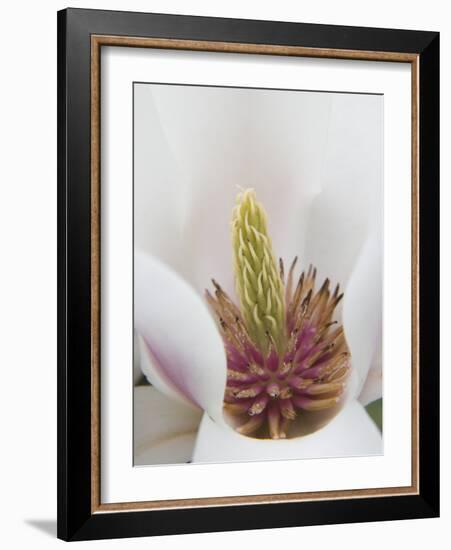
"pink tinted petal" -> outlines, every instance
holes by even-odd
[[[138,334],[138,346],[140,362],[140,367],[142,372],[150,383],[161,393],[170,398],[192,408],[199,409],[199,407],[190,394],[179,386],[178,381],[171,378],[171,371],[162,367],[161,363],[153,352],[151,348],[141,335]]]
[[[222,418],[222,409],[223,397],[226,380],[226,360],[223,344],[215,324],[203,300],[180,276],[158,260],[140,251],[136,251],[134,268],[135,282],[135,326],[145,342],[148,359],[146,374],[150,382],[172,397],[177,394],[186,400],[191,401],[214,417]]]

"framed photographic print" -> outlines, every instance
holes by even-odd
[[[59,368],[58,373],[58,537],[73,540],[431,517],[439,514],[438,269],[439,33],[107,11],[68,9],[58,13]]]

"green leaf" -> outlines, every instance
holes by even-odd
[[[379,399],[369,404],[365,408],[369,415],[382,433],[383,429],[383,421],[382,416],[383,406],[383,402],[382,398]]]

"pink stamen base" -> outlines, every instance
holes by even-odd
[[[314,294],[316,270],[310,268],[306,275],[302,274],[293,293],[287,291],[286,318],[286,332],[283,346],[278,350],[270,339],[266,350],[260,349],[251,339],[246,329],[239,309],[215,281],[215,297],[207,291],[207,299],[217,315],[227,354],[228,372],[224,403],[226,413],[233,416],[237,431],[243,435],[260,438],[283,439],[289,437],[293,426],[301,416],[339,408],[350,366],[349,354],[342,327],[332,320],[333,313],[342,296],[338,294],[338,286],[332,294],[327,279],[319,290]],[[288,276],[291,280],[295,261]]]

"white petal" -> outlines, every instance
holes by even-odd
[[[324,150],[327,143],[330,114],[332,99],[332,95],[300,91],[288,93],[281,91],[264,91],[255,96],[252,102],[252,140],[249,146],[252,178],[252,184],[256,189],[258,197],[267,211],[269,229],[273,242],[276,256],[281,257],[289,264],[295,256],[304,257],[308,235],[307,231],[311,208],[315,199],[321,191],[324,168]]]
[[[364,406],[382,397],[382,387],[383,383],[382,374],[382,342],[378,341],[373,359],[362,389],[359,396],[359,400]]]
[[[325,167],[322,191],[315,200],[310,212],[310,221],[308,229],[307,252],[305,260],[318,268],[318,280],[329,277],[333,284],[339,283],[345,294],[342,307],[342,316],[346,335],[352,356],[353,376],[349,385],[349,397],[353,398],[360,393],[377,346],[376,340],[381,329],[382,309],[381,274],[382,262],[383,113],[383,97],[367,95],[357,96],[346,94],[333,94],[328,142],[324,157]],[[339,318],[341,314],[340,307],[337,312]]]
[[[305,437],[283,440],[261,440],[245,437],[212,421],[207,415],[203,417],[198,434],[192,462],[220,462],[301,459],[350,456],[364,456],[382,454],[382,439],[379,431],[360,403],[352,401],[326,426],[319,431]]]
[[[324,149],[322,161],[324,167],[321,184],[321,192],[315,199],[310,210],[307,238],[306,253],[302,263],[316,265],[320,280],[329,277],[333,283],[339,283],[344,290],[355,266],[358,257],[372,227],[374,218],[380,216],[382,211],[383,168],[383,100],[382,96],[368,95],[330,94],[332,98],[327,144]]]
[[[355,396],[359,395],[366,380],[373,357],[381,343],[379,336],[382,332],[382,234],[376,224],[367,241],[353,273],[349,281],[343,305],[343,324],[348,344],[351,352],[353,370],[357,373],[358,379]]]
[[[246,180],[245,156],[243,152],[248,141],[246,103],[237,101],[233,90],[227,94],[220,88],[169,85],[171,86],[152,86],[153,101],[167,138],[167,144],[181,167],[183,178],[178,191],[184,193],[186,208],[182,219],[184,264],[182,273],[201,293],[213,277],[218,278],[227,292],[233,291],[232,257],[229,231],[230,215],[238,185]]]
[[[135,327],[145,341],[148,352],[145,356],[152,359],[145,364],[145,373],[153,384],[173,398],[175,392],[202,408],[215,418],[222,418],[223,397],[226,379],[226,361],[223,343],[212,317],[204,302],[186,282],[172,270],[156,259],[139,251],[135,251]]]
[[[133,358],[133,377],[134,385],[138,385],[144,381],[143,372],[141,368],[140,347],[140,338],[137,332],[134,330],[133,340],[134,338],[133,351],[134,351]]]
[[[201,412],[174,402],[163,395],[151,386],[141,386],[134,389],[134,465],[169,464],[185,463],[191,460],[197,432],[201,418]]]
[[[182,251],[181,241],[184,204],[183,186],[186,181],[178,166],[177,160],[170,148],[162,125],[152,99],[151,86],[143,84],[134,84],[134,227],[135,245],[148,253],[158,257],[175,269],[179,267]]]
[[[168,148],[178,161],[185,182],[179,186],[185,190],[186,213],[183,230],[185,267],[183,273],[200,292],[212,276],[219,279],[227,292],[233,291],[231,245],[229,232],[231,213],[239,187],[254,187],[268,212],[269,225],[277,255],[289,261],[297,254],[302,254],[310,203],[319,191],[323,167],[322,154],[326,143],[330,96],[326,94],[203,87],[154,86],[152,90],[153,101],[167,139]],[[158,173],[152,177],[160,178]]]

